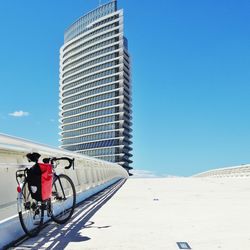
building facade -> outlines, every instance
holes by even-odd
[[[64,38],[64,44],[60,50],[60,112],[61,146],[62,148],[95,157],[104,160],[118,163],[127,170],[131,169],[132,134],[131,87],[130,60],[128,49],[128,41],[124,35],[123,18],[123,9],[117,10],[117,1],[111,1],[93,10],[80,18],[65,31]]]

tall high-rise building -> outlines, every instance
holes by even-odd
[[[124,35],[123,10],[117,8],[117,1],[112,1],[98,7],[81,17],[66,30],[64,36],[64,44],[60,50],[60,117],[61,139],[61,147],[68,150],[74,151],[108,161],[117,163],[129,170],[132,156],[131,152],[132,150],[131,143],[132,134],[131,88],[130,59],[128,49],[128,41]]]

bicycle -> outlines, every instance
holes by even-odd
[[[47,174],[47,178],[52,178],[51,184],[49,182],[45,185],[52,185],[49,196],[46,200],[35,199],[33,193],[37,188],[29,185],[28,178],[29,172],[32,167],[16,171],[16,178],[18,185],[17,190],[18,194],[17,199],[18,214],[21,225],[24,231],[28,236],[33,237],[37,235],[41,229],[43,224],[45,211],[47,211],[47,217],[49,217],[58,224],[63,224],[69,220],[73,214],[76,203],[76,194],[75,187],[72,180],[66,174],[56,174],[55,169],[60,162],[61,161],[68,161],[69,164],[64,169],[74,168],[74,160],[67,157],[56,158],[56,157],[43,159],[43,163],[38,163],[38,160],[41,154],[35,153],[26,154],[28,160],[35,163],[34,168],[38,164],[51,167],[51,173]]]

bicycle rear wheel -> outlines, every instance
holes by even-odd
[[[51,218],[57,223],[62,224],[69,220],[73,214],[76,202],[76,193],[74,185],[72,181],[67,175],[61,174],[54,179],[52,188],[51,207]]]
[[[43,222],[44,214],[44,210],[43,205],[39,202],[33,199],[32,198],[28,187],[28,183],[26,182],[25,182],[22,188],[20,195],[18,199],[18,209],[19,219],[22,227],[24,231],[28,236],[33,237],[37,235],[41,229]]]

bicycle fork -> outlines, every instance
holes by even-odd
[[[61,190],[63,197],[59,196],[59,193],[57,185],[54,183],[54,185],[53,185],[55,189],[54,193],[56,196],[55,198],[58,200],[65,200],[67,199],[65,194],[64,189],[62,185],[61,179],[57,176],[57,179],[55,179],[59,181],[59,186]],[[52,192],[53,194],[53,191]]]

